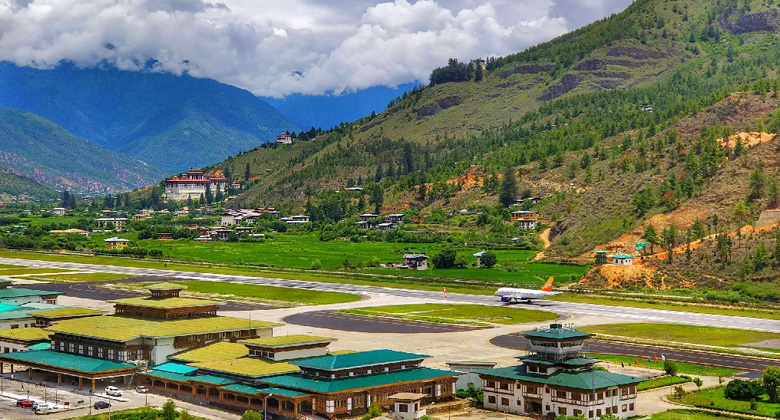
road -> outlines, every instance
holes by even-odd
[[[338,292],[368,295],[391,295],[401,297],[410,297],[440,302],[472,303],[499,306],[503,305],[496,297],[476,295],[449,293],[445,299],[442,292],[437,292],[391,288],[387,287],[305,281],[263,277],[192,272],[144,268],[111,266],[105,265],[7,258],[0,258],[0,264],[9,264],[24,265],[37,268],[52,268],[87,271],[119,273],[140,276],[151,276],[165,278],[170,280],[189,279],[262,285]],[[753,318],[640,308],[636,308],[552,301],[541,301],[527,307],[535,309],[565,314],[581,315],[632,320],[638,322],[663,322],[679,324],[731,328],[780,333],[780,320]]]
[[[660,357],[664,356],[668,360],[707,366],[725,367],[747,372],[741,376],[756,378],[760,376],[767,366],[780,366],[780,362],[766,359],[747,357],[748,356],[702,352],[690,350],[663,348],[654,346],[599,340],[590,340],[585,343],[584,351],[593,354],[606,354],[624,356],[635,358]],[[516,334],[500,335],[490,340],[491,345],[518,350],[528,350],[528,340]]]

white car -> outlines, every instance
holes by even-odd
[[[33,409],[36,414],[39,414],[47,412],[51,410],[52,408],[51,406],[45,403],[38,403]]]
[[[122,391],[118,388],[114,386],[107,386],[105,389],[105,394],[106,394],[110,396],[120,396],[122,395]]]

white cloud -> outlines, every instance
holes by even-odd
[[[27,66],[50,68],[62,60],[70,60],[83,67],[108,61],[125,70],[142,69],[150,59],[157,60],[154,69],[178,74],[187,71],[196,76],[209,77],[247,89],[258,95],[281,96],[293,93],[317,93],[361,89],[377,85],[394,85],[416,80],[425,81],[432,68],[444,64],[449,57],[464,59],[509,54],[554,37],[585,23],[583,19],[597,19],[626,6],[629,0],[429,0],[384,2],[344,0],[232,0],[216,1],[194,0],[0,0],[0,59]]]

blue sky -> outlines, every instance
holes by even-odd
[[[51,68],[64,59],[85,67],[107,62],[126,70],[143,69],[151,58],[155,60],[154,70],[211,78],[249,90],[257,95],[279,97],[295,94],[341,93],[377,86],[393,86],[418,80],[425,81],[433,68],[445,64],[448,58],[468,59],[513,53],[624,9],[631,0],[440,0],[399,0],[384,2],[361,0],[219,0],[211,2],[204,0],[0,0],[0,59],[24,66]]]

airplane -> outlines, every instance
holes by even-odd
[[[539,290],[512,288],[501,288],[496,291],[495,295],[500,297],[501,301],[506,303],[521,302],[531,303],[533,299],[542,299],[554,296],[560,294],[561,292],[552,292],[554,277],[549,277],[543,287]]]

